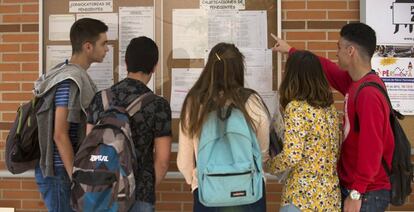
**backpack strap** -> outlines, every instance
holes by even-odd
[[[370,82],[365,82],[360,85],[356,93],[355,98],[355,105],[356,107],[356,102],[357,96],[361,90],[365,87],[370,86],[377,88],[383,95],[387,100],[390,110],[390,116],[395,117],[393,118],[403,119],[404,117],[402,114],[397,111],[393,109],[391,102],[391,101],[387,92],[384,87],[379,84],[375,82],[369,81]],[[382,164],[388,176],[390,176],[392,172],[391,171],[389,167],[384,158],[382,156]],[[355,128],[354,126],[355,131],[359,132],[359,123],[358,114],[356,114],[354,124]]]
[[[112,101],[113,94],[110,88],[103,90],[101,93],[103,107],[104,111],[108,110],[109,107]]]
[[[394,109],[393,109],[390,98],[389,97],[387,92],[384,87],[379,84],[375,82],[369,81],[370,82],[365,82],[360,85],[355,95],[355,109],[356,107],[356,103],[357,97],[360,91],[364,88],[368,86],[371,86],[377,88],[383,94],[386,99],[390,109],[390,115],[395,117],[401,120],[404,119],[404,115]],[[359,132],[359,123],[358,114],[356,114],[354,122],[354,130],[357,132]]]
[[[361,90],[366,87],[371,86],[376,88],[386,97],[389,107],[392,108],[391,103],[389,99],[388,95],[385,89],[379,84],[375,82],[370,81],[368,82],[364,82],[359,86],[354,98],[354,108],[356,108],[357,100],[357,98]],[[355,113],[354,124],[354,129],[357,133],[358,132],[360,131],[359,118],[357,113]]]
[[[357,95],[361,89],[368,86],[376,87],[384,96],[387,100],[387,102],[390,108],[392,109],[392,105],[389,97],[387,92],[384,87],[379,84],[379,83],[371,81],[367,81],[369,82],[365,82],[361,84],[357,92]]]
[[[126,107],[126,110],[131,117],[137,112],[144,106],[151,102],[155,99],[156,95],[151,92],[146,92],[137,98]]]

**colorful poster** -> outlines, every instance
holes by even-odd
[[[378,76],[380,76],[386,85],[393,107],[404,115],[414,115],[414,67],[413,69],[414,61],[414,46],[378,46],[377,51],[372,60],[372,66]]]
[[[362,5],[361,10],[361,20],[369,25],[376,31],[378,44],[412,44],[414,41],[414,0],[365,0]]]

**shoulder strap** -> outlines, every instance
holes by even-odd
[[[104,111],[108,110],[109,107],[111,102],[112,102],[112,98],[113,96],[112,92],[110,88],[107,89],[103,90],[102,90],[101,94],[103,107]]]
[[[404,119],[404,115],[403,115],[399,112],[398,111],[393,109],[389,96],[385,88],[379,84],[375,82],[369,81],[370,82],[365,82],[360,85],[355,95],[355,108],[356,106],[357,97],[359,93],[364,87],[371,86],[376,88],[381,91],[381,92],[384,96],[386,99],[390,109],[390,114],[401,120]],[[359,124],[358,115],[356,114],[355,120],[354,125],[355,123],[355,130],[358,131],[359,131]]]
[[[387,100],[390,110],[390,116],[396,117],[399,119],[403,119],[404,117],[402,114],[397,111],[393,109],[390,99],[387,92],[384,87],[383,87],[379,84],[375,82],[369,81],[371,82],[365,82],[362,84],[361,84],[356,93],[355,98],[355,106],[356,104],[356,100],[357,96],[361,89],[365,88],[363,87],[371,86],[376,88],[381,91],[381,92]],[[388,176],[390,176],[392,173],[388,165],[383,157],[382,158],[382,165],[384,168]],[[356,113],[355,122],[355,130],[359,131],[359,122],[357,114]]]
[[[152,102],[153,99],[155,99],[156,95],[151,92],[146,92],[148,93],[145,93],[140,96],[132,102],[126,107],[126,110],[130,116],[132,116],[137,112],[144,106],[151,102]]]
[[[364,82],[359,86],[354,98],[354,108],[356,108],[357,100],[359,94],[362,89],[366,87],[371,86],[376,88],[380,90],[380,91],[386,98],[389,106],[392,111],[392,106],[390,100],[386,91],[381,85],[375,82],[369,81],[368,82]],[[357,113],[355,111],[354,126],[354,130],[357,132],[359,132],[360,128],[359,123],[359,118]]]
[[[387,100],[388,104],[390,108],[391,109],[392,109],[392,105],[389,97],[387,92],[384,87],[379,84],[379,83],[371,81],[369,81],[361,84],[357,91],[356,95],[355,96],[355,101],[361,89],[362,90],[365,87],[369,86],[376,87],[384,96]],[[356,101],[355,102],[356,104]]]

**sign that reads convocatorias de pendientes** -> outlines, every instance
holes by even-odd
[[[113,0],[97,0],[95,1],[69,1],[69,12],[72,13],[88,13],[113,12]]]
[[[245,8],[245,0],[200,0],[200,7],[201,9],[212,10],[224,10],[222,9],[231,10],[244,10]]]

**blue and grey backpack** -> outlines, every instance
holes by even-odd
[[[261,153],[255,133],[250,125],[246,120],[242,112],[232,106],[230,106],[224,109],[224,115],[221,110],[209,114],[206,121],[203,125],[200,137],[200,141],[198,149],[197,165],[198,179],[198,189],[199,199],[202,204],[208,207],[218,207],[251,204],[262,198],[263,186],[263,179],[262,160]]]
[[[81,144],[77,153],[74,158],[73,179],[71,196],[72,202],[72,207],[77,211],[93,212],[98,211],[114,212],[119,211],[127,211],[131,207],[135,200],[135,181],[134,172],[137,166],[134,144],[132,138],[129,119],[156,95],[149,92],[142,95],[125,108],[112,106],[110,103],[112,96],[110,89],[102,91],[102,100],[104,107],[104,111],[97,123]]]

